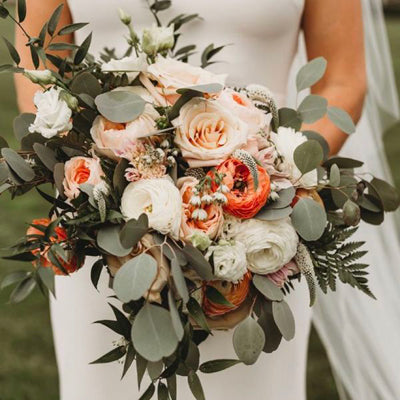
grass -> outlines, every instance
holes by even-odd
[[[16,306],[6,304],[9,291],[0,292],[0,346],[2,350],[0,360],[0,400],[56,400],[58,396],[58,381],[50,325],[47,300],[36,291],[26,302]],[[11,245],[19,238],[26,228],[26,223],[37,217],[42,217],[48,206],[34,192],[28,197],[23,197],[11,203],[7,195],[0,197],[0,244],[1,248]],[[325,352],[314,330],[310,340],[308,371],[308,400],[334,400],[338,398]],[[17,146],[12,134],[12,120],[17,114],[14,89],[9,75],[0,75],[0,132],[9,142],[11,146]],[[396,183],[400,187],[400,164],[395,160],[400,158],[400,126],[397,126],[386,134],[385,143],[389,159],[397,177]],[[391,41],[398,84],[400,89],[400,49],[394,45],[400,43],[400,20],[392,17],[387,20],[388,29]],[[14,264],[0,260],[0,280],[11,269],[29,266]],[[0,35],[11,36],[11,25],[2,21],[0,25]],[[5,49],[1,43],[0,64],[6,62]]]

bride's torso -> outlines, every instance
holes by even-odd
[[[204,0],[197,2],[186,0],[173,0],[171,8],[159,14],[165,23],[179,14],[189,14],[198,13],[201,18],[182,27],[183,36],[178,43],[178,48],[190,44],[196,44],[199,54],[209,44],[228,45],[215,59],[224,62],[211,65],[210,69],[216,72],[229,73],[229,82],[238,85],[246,83],[259,83],[267,86],[282,100],[284,99],[291,64],[296,53],[304,0]],[[128,31],[119,20],[116,8],[120,7],[132,16],[134,28],[138,32],[155,21],[149,10],[146,0],[116,0],[112,2],[108,0],[68,0],[74,22],[89,22],[90,26],[77,33],[76,39],[79,44],[90,31],[94,33],[91,51],[95,54],[105,47],[122,50],[126,47],[124,37]],[[192,62],[200,60],[198,55],[193,57]]]

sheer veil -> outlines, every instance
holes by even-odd
[[[400,276],[400,249],[399,230],[395,220],[399,217],[391,213],[381,227],[361,226],[355,239],[368,241],[369,251],[366,262],[371,265],[370,286],[378,300],[373,300],[351,288],[338,285],[337,292],[324,296],[319,296],[314,312],[314,322],[329,356],[341,399],[364,400],[393,400],[400,399],[400,384],[398,364],[400,359],[400,292],[399,288]],[[385,130],[399,119],[399,107],[384,19],[381,0],[362,0],[368,77],[369,88],[363,117],[359,125],[357,142],[349,143],[343,154],[366,160],[366,168],[376,175],[391,179],[384,152],[382,136]]]

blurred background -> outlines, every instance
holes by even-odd
[[[17,305],[6,304],[10,290],[4,290],[0,295],[0,400],[58,400],[58,380],[52,341],[47,300],[37,290],[24,303]],[[0,249],[12,245],[21,236],[32,219],[44,216],[48,208],[33,190],[30,195],[11,202],[8,193],[0,197]],[[308,372],[308,400],[337,400],[338,397],[325,352],[315,331],[313,330],[310,341]],[[7,139],[11,147],[16,147],[17,143],[13,135],[12,122],[17,113],[12,77],[8,74],[0,74],[0,134]],[[396,75],[398,89],[400,89],[400,0],[384,0],[386,12],[386,19]],[[390,129],[385,135],[385,145],[391,167],[396,178],[395,183],[400,189],[400,124]],[[0,280],[9,272],[14,269],[28,268],[30,266],[0,259]],[[12,26],[8,21],[0,20],[0,35],[12,39]],[[0,42],[0,65],[10,62],[4,43]]]

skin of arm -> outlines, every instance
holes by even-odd
[[[302,24],[304,32],[308,59],[312,59],[321,56],[327,58],[328,64],[326,73],[322,80],[312,87],[312,93],[325,97],[331,106],[337,106],[347,111],[356,124],[359,120],[362,113],[367,84],[364,47],[364,41],[361,0],[306,0]],[[348,136],[334,125],[326,116],[316,123],[302,126],[304,130],[314,130],[321,133],[330,145],[331,155],[338,153]]]
[[[28,13],[26,19],[22,24],[24,28],[30,36],[37,37],[44,24],[48,20],[55,9],[61,4],[60,0],[26,0]],[[35,112],[35,108],[33,102],[33,96],[40,88],[36,85],[30,82],[26,77],[21,74],[15,74],[15,83],[17,98],[17,102],[20,112]],[[21,67],[28,69],[34,69],[29,48],[26,44],[28,40],[19,27],[16,25],[15,38],[15,46],[21,57]],[[66,1],[64,1],[64,8],[57,28],[57,32],[62,27],[72,23],[71,15]],[[52,43],[62,42],[73,43],[73,35],[57,36]],[[49,53],[57,55],[63,58],[69,55],[67,51],[49,52]],[[43,70],[43,65],[38,68]],[[48,68],[52,67],[50,62]]]

